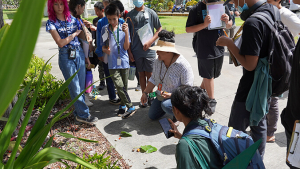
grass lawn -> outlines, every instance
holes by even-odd
[[[6,19],[13,19],[15,14],[16,14],[17,10],[18,9],[4,9],[3,12],[3,17],[4,21]],[[48,17],[43,17],[42,21],[43,20],[44,21],[48,20]]]
[[[245,22],[239,18],[241,17],[237,17],[236,16],[235,21],[236,26],[240,26]]]

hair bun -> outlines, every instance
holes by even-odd
[[[163,30],[159,32],[158,37],[159,35],[159,40],[162,40],[163,41],[175,43],[175,38],[174,40],[175,34],[173,31],[168,32],[170,31],[168,31],[163,29]]]

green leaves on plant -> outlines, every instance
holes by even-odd
[[[63,159],[66,160],[72,161],[74,162],[90,168],[93,169],[97,169],[97,168],[73,154],[63,150],[57,148],[51,147],[50,148],[46,148],[37,153],[28,163],[29,166],[33,165],[37,163],[48,161],[48,162],[56,159],[57,160]],[[40,167],[42,168],[49,164],[49,163],[44,166]]]
[[[122,130],[120,136],[123,137],[132,137],[132,135],[130,133],[123,131]]]
[[[55,133],[58,135],[62,136],[66,138],[75,138],[82,141],[89,142],[98,143],[98,141],[86,139],[73,136],[73,135],[66,133]]]
[[[141,150],[143,150],[141,152],[151,153],[157,151],[157,148],[153,146],[149,145],[144,145],[146,146],[141,146]]]
[[[0,117],[0,121],[8,121],[8,118],[2,117]]]
[[[0,43],[4,35],[8,30],[10,26],[7,24],[5,24],[0,30]]]
[[[0,117],[2,116],[19,88],[28,67],[37,39],[40,27],[46,0],[40,0],[36,1],[28,0],[22,0],[22,3],[19,8],[14,17],[14,19],[10,27],[7,31],[3,36],[0,42],[0,61],[1,64],[0,69],[0,79],[4,82],[0,84]]]

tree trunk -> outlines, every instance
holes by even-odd
[[[2,0],[0,0],[0,30],[4,25],[3,13],[2,4]]]

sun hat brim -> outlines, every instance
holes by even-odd
[[[167,42],[160,40],[158,40],[157,44],[154,46],[149,48],[149,49],[159,51],[168,52],[172,52],[180,55],[180,53],[176,50],[175,45],[175,43]]]

